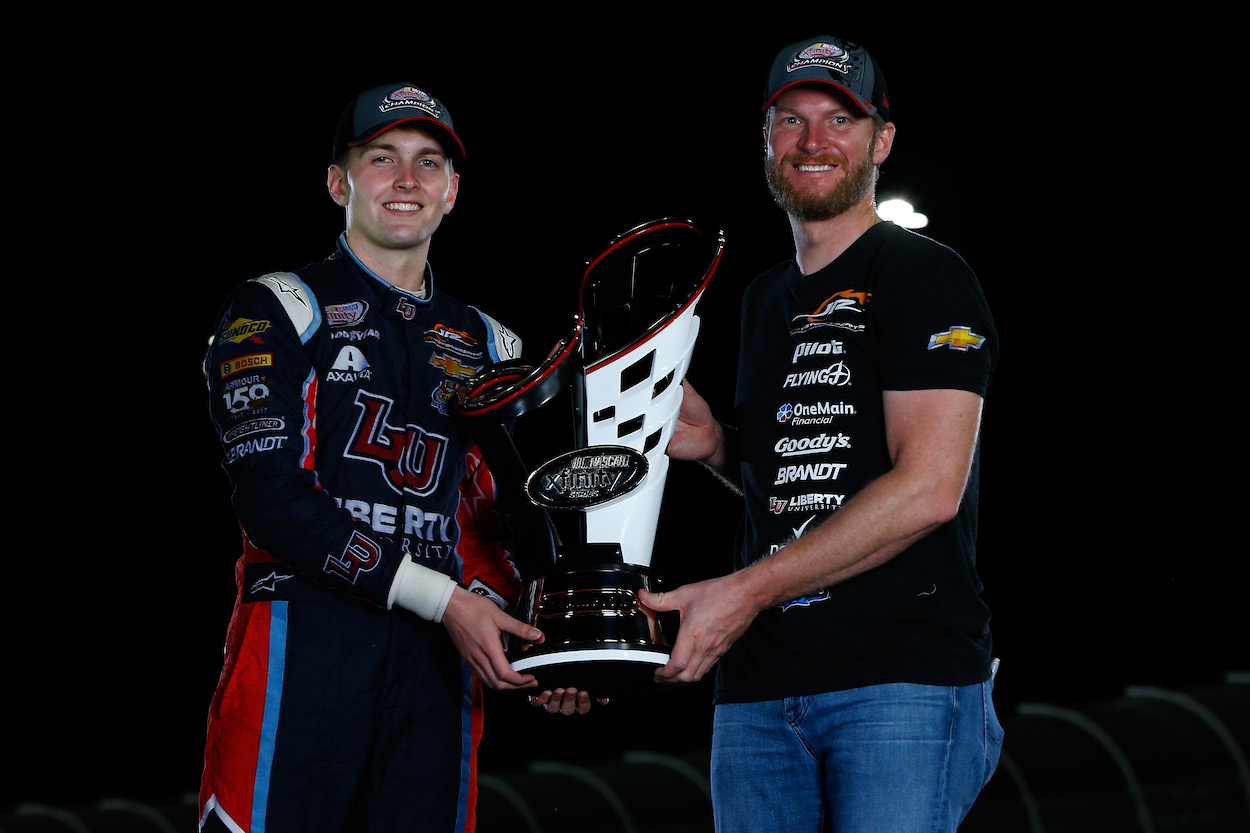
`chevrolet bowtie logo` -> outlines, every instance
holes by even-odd
[[[932,335],[928,345],[930,351],[944,346],[956,350],[965,352],[970,349],[980,349],[986,337],[973,333],[969,327],[963,326],[955,326],[944,332]]]
[[[430,360],[430,364],[441,369],[447,375],[454,378],[464,378],[473,376],[482,368],[478,366],[471,366],[465,365],[455,358],[435,353]]]

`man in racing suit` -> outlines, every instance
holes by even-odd
[[[502,545],[490,473],[450,407],[462,383],[483,366],[517,356],[521,342],[508,330],[480,311],[437,291],[427,259],[431,236],[455,201],[464,149],[443,104],[413,85],[393,84],[363,92],[343,111],[327,181],[330,196],[346,211],[346,230],[325,262],[247,281],[229,299],[205,363],[212,420],[219,434],[245,544],[235,571],[238,594],[227,637],[225,664],[210,709],[200,808],[201,829],[244,831],[435,830],[473,830],[475,748],[480,735],[480,684],[508,690],[534,686],[533,678],[513,671],[502,655],[501,633],[538,641],[542,634],[502,612],[519,588],[519,579]]]

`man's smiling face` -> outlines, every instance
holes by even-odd
[[[385,132],[364,146],[352,150],[343,164],[331,165],[326,183],[333,199],[346,209],[346,226],[348,242],[359,255],[369,250],[396,250],[427,247],[443,216],[453,208],[458,189],[458,177],[436,136],[409,125],[400,125]]]
[[[871,118],[859,112],[828,85],[801,85],[789,89],[779,95],[770,110],[765,128],[766,140],[765,173],[770,191],[777,202],[788,214],[800,221],[819,221],[836,216],[872,198],[876,179],[876,167],[888,155],[893,129],[877,130]]]

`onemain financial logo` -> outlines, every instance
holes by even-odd
[[[852,416],[856,414],[855,406],[842,401],[837,402],[799,403],[785,403],[779,407],[776,416],[778,422],[795,426],[810,425],[823,425],[832,423],[836,416]]]

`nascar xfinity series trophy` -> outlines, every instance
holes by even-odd
[[[534,674],[542,688],[576,687],[601,697],[651,688],[653,671],[667,662],[670,640],[656,614],[640,604],[635,591],[654,588],[650,565],[669,460],[665,452],[678,416],[684,380],[700,325],[695,309],[724,251],[723,234],[709,239],[688,220],[664,219],[638,226],[620,235],[586,266],[573,328],[537,366],[508,361],[474,377],[457,409],[468,421],[498,487],[500,501],[510,517],[514,552],[524,584],[515,615],[545,632],[542,644],[510,642],[507,655],[515,671]]]

